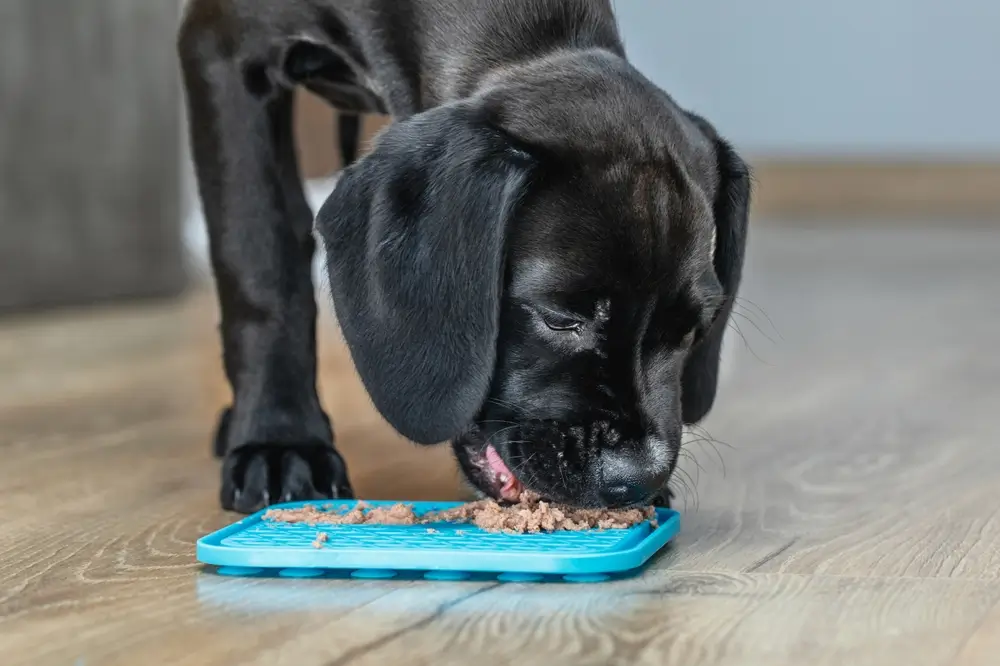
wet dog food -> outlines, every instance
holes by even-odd
[[[515,534],[596,529],[626,529],[647,520],[655,526],[655,511],[652,507],[621,509],[584,509],[546,502],[530,492],[523,492],[517,504],[501,504],[491,499],[480,500],[418,517],[410,505],[404,503],[374,507],[360,501],[349,511],[342,513],[322,510],[314,505],[293,509],[273,509],[266,512],[263,519],[273,521],[314,525],[411,525],[445,522],[474,525],[488,532],[502,532]],[[318,537],[318,548],[323,546]]]

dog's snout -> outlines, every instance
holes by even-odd
[[[649,452],[648,446],[641,449],[617,449],[605,450],[601,456],[601,480],[598,492],[602,502],[611,507],[631,505],[646,502],[662,490],[668,479],[670,471],[668,464]]]

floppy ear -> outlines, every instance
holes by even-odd
[[[487,396],[494,367],[508,224],[523,193],[533,160],[514,146],[504,134],[486,121],[484,112],[473,103],[465,102],[432,109],[393,124],[380,135],[371,153],[343,172],[335,189],[318,213],[316,225],[325,245],[335,311],[355,365],[376,408],[400,434],[418,443],[431,444],[455,437],[470,424]]]
[[[682,418],[685,424],[696,423],[705,417],[712,407],[717,390],[720,359],[723,338],[741,280],[748,226],[748,215],[751,193],[751,182],[749,169],[728,143],[718,137],[708,124],[700,118],[694,117],[697,123],[715,141],[719,176],[719,182],[713,206],[716,235],[713,263],[716,274],[724,290],[725,300],[709,328],[695,344],[686,361],[682,379]]]

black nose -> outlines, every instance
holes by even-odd
[[[639,504],[647,502],[662,490],[668,479],[669,469],[666,465],[653,462],[649,456],[637,451],[633,452],[623,451],[607,451],[602,454],[602,474],[600,487],[598,492],[601,500],[609,507],[616,507]]]

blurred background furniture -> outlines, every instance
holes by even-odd
[[[0,310],[83,304],[112,299],[176,295],[186,283],[180,228],[181,108],[173,43],[179,8],[177,0],[4,0],[0,5],[0,243]]]

